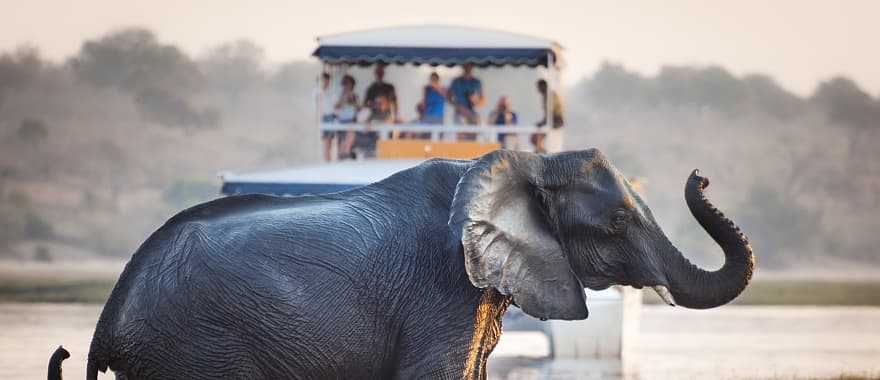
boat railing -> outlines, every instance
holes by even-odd
[[[421,124],[410,123],[392,124],[349,123],[321,123],[321,132],[377,132],[379,140],[389,140],[394,139],[402,133],[410,133],[420,135],[430,134],[430,141],[457,141],[459,133],[475,134],[479,142],[498,142],[498,134],[502,133],[522,136],[526,139],[534,133],[546,133],[546,128],[540,128],[533,126],[519,126],[467,125]]]

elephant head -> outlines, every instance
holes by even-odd
[[[668,239],[639,195],[625,177],[608,162],[600,151],[594,149],[543,156],[525,152],[497,151],[481,157],[470,167],[457,184],[448,225],[462,242],[468,276],[473,285],[480,288],[493,287],[509,297],[527,314],[544,319],[583,319],[587,317],[583,288],[599,290],[615,284],[637,287],[652,287],[668,304],[700,309],[720,306],[732,300],[744,290],[753,275],[754,259],[749,243],[740,230],[707,200],[703,193],[709,182],[694,171],[685,185],[685,199],[694,217],[723,250],[726,259],[723,267],[716,271],[706,271],[692,264]]]

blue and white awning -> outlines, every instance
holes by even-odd
[[[451,66],[469,63],[481,66],[547,66],[551,56],[555,67],[560,65],[562,46],[551,40],[508,32],[465,27],[447,26],[409,26],[377,29],[324,36],[318,38],[319,46],[313,54],[324,62],[334,64],[340,63],[362,65],[381,63],[391,64],[440,65]]]

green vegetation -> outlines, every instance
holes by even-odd
[[[857,374],[846,373],[830,377],[778,377],[772,378],[775,380],[876,380],[880,379],[880,375],[866,374]]]
[[[733,304],[740,305],[805,305],[828,306],[880,306],[880,282],[868,281],[821,281],[799,280],[760,280],[752,283],[749,287]],[[62,279],[50,277],[30,277],[0,278],[0,302],[64,302],[103,303],[109,295],[115,282],[115,278],[85,279]],[[648,304],[662,304],[661,300],[652,291],[644,291],[644,301]]]
[[[830,258],[871,263],[880,262],[873,248],[880,244],[879,223],[872,214],[880,205],[875,190],[880,190],[880,166],[874,165],[880,157],[880,151],[874,148],[880,140],[880,100],[846,77],[834,77],[820,83],[809,97],[791,93],[767,75],[755,74],[738,77],[718,66],[665,66],[654,76],[641,75],[619,64],[605,63],[596,73],[582,81],[568,91],[569,115],[573,125],[586,125],[582,136],[567,131],[568,146],[599,146],[626,174],[647,180],[648,203],[657,215],[681,215],[680,183],[671,184],[656,173],[699,167],[732,188],[710,188],[710,199],[744,230],[755,249],[762,268],[784,268],[796,262]],[[674,242],[683,246],[683,251],[697,253],[713,250],[696,224],[685,220],[669,230]]]
[[[868,305],[880,305],[880,282],[821,282],[801,280],[799,281],[757,281],[751,285],[735,303],[750,305],[837,305],[845,306]]]
[[[805,305],[828,306],[880,306],[880,282],[874,281],[826,281],[804,280],[755,280],[749,286],[733,303],[737,305]],[[643,291],[645,302],[651,304],[663,304],[653,291]]]
[[[753,206],[742,210],[736,219],[738,224],[747,228],[749,240],[760,242],[759,254],[765,252],[780,252],[797,249],[803,251],[810,251],[813,246],[821,245],[822,234],[821,213],[798,201],[797,197],[789,196],[773,188],[769,184],[760,183],[752,186],[748,191],[745,203]],[[784,267],[790,257],[781,255],[761,255],[759,264],[771,267]]]
[[[819,84],[810,98],[802,98],[786,90],[771,77],[763,74],[751,74],[738,78],[722,67],[716,66],[697,67],[687,66],[664,66],[656,76],[648,77],[626,69],[622,64],[605,62],[592,77],[586,78],[572,90],[572,94],[590,104],[605,109],[648,109],[652,108],[675,109],[710,109],[732,118],[738,118],[751,114],[760,113],[782,120],[790,120],[805,112],[815,109],[823,110],[831,121],[850,128],[868,129],[877,128],[876,120],[880,115],[880,103],[850,79],[838,76]]]
[[[80,303],[104,303],[112,290],[115,280],[106,279],[98,280],[65,280],[50,278],[1,278],[0,283],[0,302],[48,302],[67,303],[71,302]]]
[[[804,378],[791,378],[792,380],[796,379],[813,380],[876,380],[880,379],[880,375],[868,374],[841,374],[836,376],[830,377],[814,378],[816,377]],[[779,380],[788,379],[790,378],[779,378]]]
[[[22,121],[17,133],[18,138],[27,143],[35,144],[44,142],[49,137],[49,129],[44,121],[40,119],[30,118],[26,118]]]
[[[4,197],[0,193],[0,248],[7,246],[17,241],[32,239],[49,239],[54,235],[53,227],[50,223],[35,212],[27,195],[17,192],[11,192]]]

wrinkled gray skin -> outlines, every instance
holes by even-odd
[[[679,305],[696,308],[717,307],[735,298],[746,286],[753,270],[753,255],[743,235],[702,196],[707,180],[693,174],[686,186],[686,200],[693,214],[726,254],[725,266],[711,273],[695,267],[669,242],[632,186],[596,149],[543,156],[520,152],[496,151],[474,161],[432,160],[366,187],[330,195],[287,198],[253,195],[229,197],[193,207],[172,218],[141,246],[123,272],[99,320],[88,357],[89,379],[108,368],[125,378],[485,378],[485,360],[498,336],[491,331],[510,301],[530,315],[541,318],[582,319],[587,317],[583,288],[603,289],[613,284],[667,287]]]

